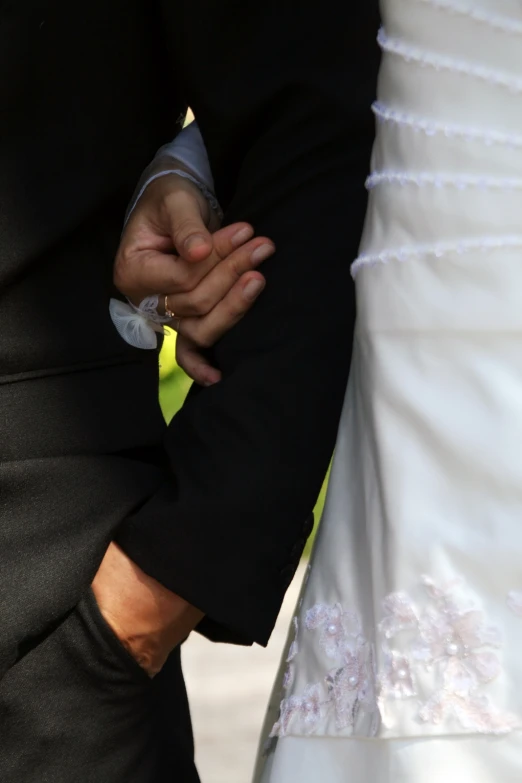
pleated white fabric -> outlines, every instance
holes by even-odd
[[[384,55],[375,110],[378,129],[369,181],[370,203],[360,254],[354,266],[358,305],[354,357],[324,517],[267,719],[256,776],[263,783],[509,783],[522,780],[522,6],[521,0],[382,0],[383,27],[378,36]]]

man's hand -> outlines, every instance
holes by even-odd
[[[219,229],[217,220],[199,189],[191,182],[176,175],[166,175],[149,184],[127,223],[115,262],[114,278],[117,288],[136,304],[151,295],[168,296],[168,308],[176,314],[172,324],[178,333],[177,346],[177,362],[197,382],[207,386],[220,380],[221,374],[206,361],[200,350],[211,346],[249,310],[265,285],[264,277],[254,269],[275,251],[272,241],[263,237],[253,238],[253,228],[245,222]],[[160,671],[170,652],[185,639],[202,618],[202,612],[168,590],[142,570],[113,542],[109,547],[92,585],[101,613],[118,638],[151,677]]]
[[[255,231],[246,223],[238,223],[210,233],[217,225],[217,220],[199,189],[191,182],[176,175],[165,175],[149,185],[134,210],[126,226],[115,262],[114,279],[117,288],[137,305],[148,295],[159,294],[168,296],[168,308],[176,314],[172,324],[180,336],[177,341],[177,362],[198,383],[209,385],[220,380],[220,372],[208,364],[201,351],[211,346],[244,316],[264,288],[264,277],[254,269],[275,252],[274,244],[265,237],[252,238]]]
[[[104,618],[121,642],[151,678],[160,671],[171,651],[185,639],[203,617],[203,613],[165,588],[155,580],[144,573],[116,544],[111,543],[92,584],[92,588],[100,610]]]

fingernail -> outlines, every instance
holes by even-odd
[[[243,292],[245,297],[250,300],[254,300],[258,296],[265,286],[265,280],[253,279],[248,282],[244,287]]]
[[[254,233],[252,227],[248,226],[241,229],[236,233],[232,236],[231,243],[234,247],[241,245],[252,237]]]
[[[203,380],[202,382],[205,387],[209,387],[216,384],[217,383],[221,380],[221,376],[218,374],[208,374]]]
[[[252,252],[251,256],[251,260],[253,264],[258,264],[270,257],[273,253],[275,249],[272,244],[265,243],[259,246]]]
[[[199,235],[191,235],[185,242],[185,249],[190,252],[203,246],[208,244],[206,239],[203,235]]]

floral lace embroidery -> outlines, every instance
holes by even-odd
[[[395,651],[386,651],[384,671],[379,674],[379,706],[381,711],[384,715],[384,698],[393,699],[407,699],[417,694],[416,684],[410,661],[406,656],[400,654]]]
[[[322,719],[333,712],[337,730],[355,729],[359,714],[371,715],[370,736],[376,733],[380,718],[389,724],[388,707],[393,701],[417,698],[419,702],[417,717],[420,722],[438,724],[448,717],[455,718],[466,731],[503,735],[520,726],[518,718],[497,709],[480,689],[499,677],[501,666],[497,651],[503,646],[498,630],[487,625],[482,611],[458,599],[457,588],[462,586],[460,579],[439,587],[427,576],[422,581],[427,597],[427,603],[419,608],[406,593],[392,593],[383,601],[383,617],[378,627],[383,653],[383,667],[376,672],[374,648],[364,636],[360,619],[356,613],[345,611],[339,603],[332,606],[317,604],[305,614],[305,629],[310,632],[319,632],[319,643],[327,659],[335,664],[325,675],[322,681],[307,686],[301,695],[292,695],[281,702],[279,721],[272,728],[271,737],[284,737],[292,726],[308,734],[315,733]],[[296,639],[290,649],[285,687],[290,688],[294,680],[294,660],[299,652],[297,637],[299,626],[295,618]],[[508,602],[516,613],[522,616],[522,593],[509,593]]]
[[[376,680],[373,648],[363,637],[359,617],[354,613],[344,612],[340,604],[331,607],[321,604],[313,607],[306,613],[305,624],[307,631],[320,631],[319,642],[327,658],[335,664],[326,674],[322,682],[307,686],[301,696],[291,696],[281,702],[280,718],[271,731],[271,737],[286,735],[294,720],[306,734],[312,734],[316,729],[320,720],[333,710],[337,729],[353,728],[361,709],[376,716],[377,708],[375,689]],[[285,682],[289,679],[293,683],[293,663],[285,676]]]
[[[293,622],[295,634],[294,639],[290,646],[286,660],[288,665],[283,678],[283,689],[287,690],[291,688],[293,684],[295,676],[295,667],[293,661],[298,654],[299,651],[298,636],[299,625],[297,617],[294,617]]]
[[[270,737],[284,737],[288,732],[289,725],[294,718],[298,717],[300,723],[306,734],[312,734],[317,727],[319,721],[323,714],[323,706],[326,706],[321,685],[317,684],[307,686],[302,696],[292,696],[282,701],[281,705],[279,721],[273,727]]]
[[[453,715],[465,730],[498,734],[509,732],[519,724],[515,716],[501,713],[479,689],[496,679],[502,671],[496,650],[502,647],[499,631],[486,625],[483,612],[472,606],[467,606],[458,601],[455,592],[460,583],[458,579],[443,587],[439,587],[427,576],[423,580],[429,602],[421,612],[416,608],[408,595],[401,593],[392,594],[384,602],[385,616],[379,627],[385,638],[384,648],[386,663],[380,678],[379,706],[382,714],[386,714],[386,703],[391,698],[408,698],[417,694],[416,678],[422,671],[434,673],[435,689],[426,702],[421,702],[418,717],[423,722],[437,724],[449,715]],[[404,656],[389,647],[390,641],[407,634],[409,655]]]

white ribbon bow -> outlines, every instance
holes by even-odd
[[[138,307],[130,302],[126,303],[116,299],[110,299],[109,309],[110,315],[114,325],[120,336],[131,346],[142,349],[156,349],[158,344],[157,333],[165,334],[164,324],[170,322],[170,317],[161,315],[157,312],[159,297],[156,295],[148,297],[142,301]]]

